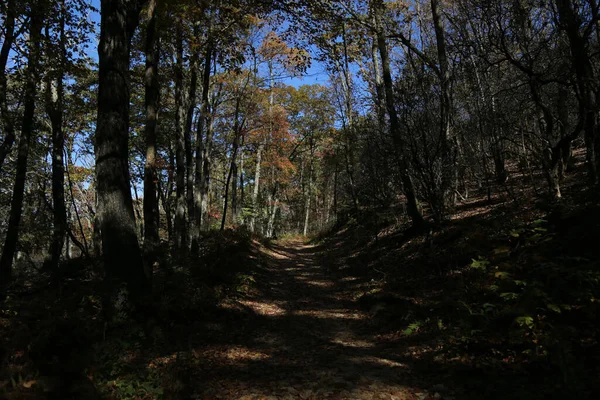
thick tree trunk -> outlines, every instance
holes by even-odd
[[[416,195],[412,179],[404,153],[402,134],[400,124],[394,104],[393,83],[391,74],[390,63],[385,34],[382,29],[379,14],[383,5],[380,4],[375,7],[375,13],[377,24],[377,43],[380,55],[382,66],[382,73],[384,88],[386,108],[387,108],[390,126],[390,131],[393,141],[398,162],[399,171],[407,201],[407,208],[408,214],[412,221],[413,226],[418,229],[422,228],[425,222],[420,212]]]
[[[98,213],[100,218],[103,255],[107,281],[112,290],[117,290],[121,282],[126,284],[132,300],[139,305],[143,296],[148,293],[149,283],[144,273],[142,258],[137,236],[130,186],[128,145],[129,137],[129,82],[130,42],[138,23],[143,1],[109,0],[101,0],[101,30],[99,48],[99,72],[98,111],[95,148],[96,156],[96,176],[98,199]]]
[[[159,242],[159,208],[157,192],[157,128],[160,90],[158,78],[158,68],[160,49],[156,25],[158,0],[150,0],[148,7],[148,24],[146,34],[145,54],[146,58],[145,87],[146,127],[145,131],[146,149],[146,157],[144,171],[144,197],[143,202],[144,224],[144,252],[146,260],[148,278],[152,278],[152,268],[156,261]]]
[[[6,6],[6,10],[4,36],[4,40],[0,52],[0,117],[2,120],[4,131],[4,137],[0,149],[0,172],[1,172],[4,162],[14,143],[15,139],[15,130],[12,118],[8,109],[7,100],[7,88],[6,67],[11,49],[15,39],[15,21],[16,17],[15,0],[8,0]]]
[[[38,7],[31,7],[29,38],[28,47],[29,51],[24,102],[24,108],[21,132],[19,140],[15,180],[7,230],[4,247],[0,261],[0,283],[4,283],[11,279],[13,258],[16,252],[22,209],[25,188],[27,167],[30,145],[34,122],[35,107],[37,91],[38,70],[43,10]]]

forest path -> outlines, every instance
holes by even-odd
[[[256,278],[258,289],[252,295],[230,304],[230,312],[242,307],[245,317],[230,317],[222,324],[210,324],[204,328],[213,332],[213,342],[194,350],[200,367],[194,379],[195,394],[204,399],[423,399],[429,396],[416,385],[406,361],[405,349],[395,349],[377,340],[367,314],[359,308],[354,298],[356,291],[350,278],[335,280],[324,268],[316,248],[295,240],[276,244],[263,251],[261,256],[267,259],[265,267]]]

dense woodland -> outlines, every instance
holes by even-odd
[[[377,247],[386,255],[419,240],[418,257],[428,257],[426,273],[448,283],[445,273],[458,266],[471,270],[473,282],[506,277],[481,275],[503,255],[525,263],[524,248],[542,258],[542,245],[562,236],[547,225],[552,216],[597,206],[600,158],[600,7],[596,0],[411,0],[405,1],[189,0],[0,0],[0,221],[2,314],[9,318],[13,300],[25,296],[65,304],[61,297],[85,287],[84,299],[99,295],[99,320],[118,326],[116,315],[137,321],[148,340],[164,318],[157,304],[181,290],[178,272],[190,270],[226,270],[228,262],[238,268],[256,258],[228,242],[277,246],[276,238],[304,237],[325,243],[325,258],[342,260],[358,248],[381,262]],[[586,266],[581,276],[561,275],[579,303],[554,304],[556,277],[537,272],[531,285],[511,271],[513,289],[501,293],[503,303],[513,301],[508,327],[524,329],[529,344],[550,336],[548,348],[559,346],[557,370],[564,384],[555,394],[586,398],[600,376],[582,377],[570,363],[578,351],[562,350],[563,340],[578,329],[583,348],[598,351],[598,260],[585,254],[598,245],[590,244],[567,257]],[[480,247],[453,258],[435,249],[459,246],[441,237],[465,217],[465,205],[498,205],[507,208]],[[392,284],[408,277],[374,266],[366,275],[389,284],[378,298],[364,289],[363,302],[398,306],[400,290]],[[113,398],[195,398],[176,390],[127,388],[106,385]],[[586,310],[584,327],[554,331],[543,313],[567,313],[567,307]],[[11,372],[0,377],[10,383],[1,393],[30,389],[42,372],[28,380]],[[525,286],[545,292],[542,311],[526,311]],[[475,319],[474,296],[468,289],[452,298]],[[589,211],[586,228],[570,239],[596,235],[599,213]],[[323,82],[297,85],[298,80],[316,69],[323,70]],[[202,286],[194,290],[231,298],[208,287],[215,283],[200,271]],[[405,336],[428,324],[406,317]],[[482,310],[496,316],[494,301],[481,294]],[[476,336],[484,328],[471,326],[460,335]],[[384,228],[404,235],[385,242]],[[3,355],[2,370],[14,362],[10,351]],[[491,245],[504,230],[506,245]],[[308,257],[296,248],[288,257]],[[546,357],[549,353],[536,347],[535,356]],[[197,398],[239,398],[212,394]],[[250,287],[258,277],[249,277],[242,284]],[[113,370],[111,382],[126,372]],[[168,304],[179,309],[188,299]],[[441,318],[434,329],[445,329]],[[522,219],[524,226],[508,225]],[[360,398],[356,393],[339,398]]]

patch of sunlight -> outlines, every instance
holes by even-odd
[[[363,340],[356,339],[345,337],[339,337],[334,339],[330,342],[346,347],[355,348],[370,348],[374,347],[374,343]]]
[[[227,359],[234,361],[255,361],[266,360],[272,357],[268,354],[244,347],[238,346],[223,351],[222,356]]]
[[[288,260],[290,259],[289,255],[285,253],[281,253],[274,251],[268,251],[268,254],[277,259],[284,260]]]
[[[244,305],[253,309],[257,314],[265,316],[280,316],[286,314],[286,310],[277,304],[273,303],[268,303],[250,300],[239,300],[239,304],[240,303]]]
[[[175,361],[176,361],[177,357],[177,353],[173,353],[173,354],[167,356],[159,357],[155,358],[148,363],[148,367],[151,368],[157,368],[166,366]]]
[[[299,316],[306,316],[313,317],[319,319],[335,319],[356,320],[360,320],[365,318],[364,313],[352,312],[345,310],[297,310],[292,314]]]
[[[306,280],[303,282],[305,283],[312,286],[323,287],[329,287],[333,286],[333,283],[332,282],[324,281]]]
[[[358,364],[362,364],[366,363],[379,365],[388,367],[397,368],[408,368],[408,365],[406,364],[384,358],[373,356],[362,356],[358,357],[353,357],[349,360]]]
[[[342,277],[341,281],[346,282],[351,282],[356,281],[360,279],[359,277],[348,276],[343,278]]]

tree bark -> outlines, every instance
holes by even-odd
[[[442,21],[439,0],[431,0],[432,19],[434,24],[437,51],[439,66],[439,75],[441,91],[440,106],[440,140],[442,157],[441,172],[442,177],[441,186],[436,200],[437,210],[433,210],[438,222],[444,218],[447,210],[450,194],[454,192],[453,187],[453,181],[456,181],[457,170],[456,170],[451,133],[451,106],[450,79],[449,64],[447,55],[444,29]]]
[[[47,113],[51,121],[52,131],[52,187],[53,209],[53,235],[51,247],[51,269],[55,278],[58,269],[67,229],[67,219],[65,203],[65,182],[64,177],[65,173],[64,160],[64,133],[62,127],[63,123],[64,73],[64,67],[67,61],[66,56],[65,19],[66,8],[63,1],[59,1],[60,12],[59,53],[59,60],[57,70],[53,72],[53,78],[48,74],[47,87]]]
[[[183,53],[183,40],[182,23],[179,19],[176,23],[176,59],[175,72],[176,128],[176,199],[175,226],[175,247],[178,249],[186,248],[186,239],[187,235],[186,220],[186,145],[185,133],[186,113],[186,101],[185,96],[183,70],[184,66]]]
[[[157,15],[158,0],[150,0],[147,11],[148,19],[145,48],[146,63],[145,78],[145,92],[146,124],[145,133],[146,157],[144,169],[144,195],[143,202],[144,224],[144,252],[146,260],[146,270],[148,278],[152,278],[152,269],[157,259],[157,254],[159,243],[159,208],[157,192],[157,128],[160,90],[158,78],[158,73],[160,50],[159,40],[157,36]]]
[[[204,190],[203,160],[204,158],[204,144],[203,135],[204,129],[209,130],[208,120],[210,111],[209,106],[209,97],[212,55],[213,50],[209,40],[205,54],[202,77],[201,111],[198,120],[196,139],[195,176],[194,199],[194,215],[192,233],[192,251],[197,253],[199,246],[199,238],[204,216],[202,206],[202,202]]]
[[[129,109],[130,97],[129,82],[130,42],[139,21],[139,16],[143,3],[139,0],[101,0],[101,27],[99,49],[99,70],[98,111],[95,148],[96,158],[96,176],[98,199],[98,211],[101,227],[103,258],[106,271],[106,278],[110,289],[115,290],[123,283],[127,286],[131,299],[135,304],[140,305],[143,297],[148,293],[149,283],[144,273],[141,251],[138,241],[130,187],[128,143],[129,139]]]
[[[39,57],[41,32],[43,21],[42,17],[44,13],[40,6],[31,8],[29,35],[29,49],[24,102],[24,108],[21,131],[21,135],[19,139],[15,180],[7,230],[4,247],[0,261],[0,283],[5,283],[11,279],[13,259],[16,251],[24,196],[28,159],[34,122],[37,91]]]
[[[258,198],[260,187],[262,156],[264,149],[265,145],[265,141],[261,140],[259,144],[256,156],[256,161],[255,174],[254,185],[252,195],[252,216],[250,222],[250,230],[255,233],[256,225],[256,220],[260,209],[258,205]]]
[[[192,242],[194,223],[194,215],[195,211],[194,204],[194,179],[195,175],[194,150],[192,146],[192,129],[194,112],[196,105],[196,99],[197,83],[198,79],[197,72],[198,56],[196,51],[192,55],[189,67],[191,71],[190,84],[187,97],[188,107],[186,113],[186,119],[184,133],[184,137],[186,161],[186,193],[187,215],[187,227],[188,225],[186,244],[191,247]]]
[[[310,150],[310,155],[308,176],[308,180],[307,191],[305,195],[306,196],[305,205],[305,216],[304,221],[303,236],[307,237],[309,230],[310,211],[311,203],[311,198],[313,182],[313,168],[314,148],[314,144],[311,137]]]

